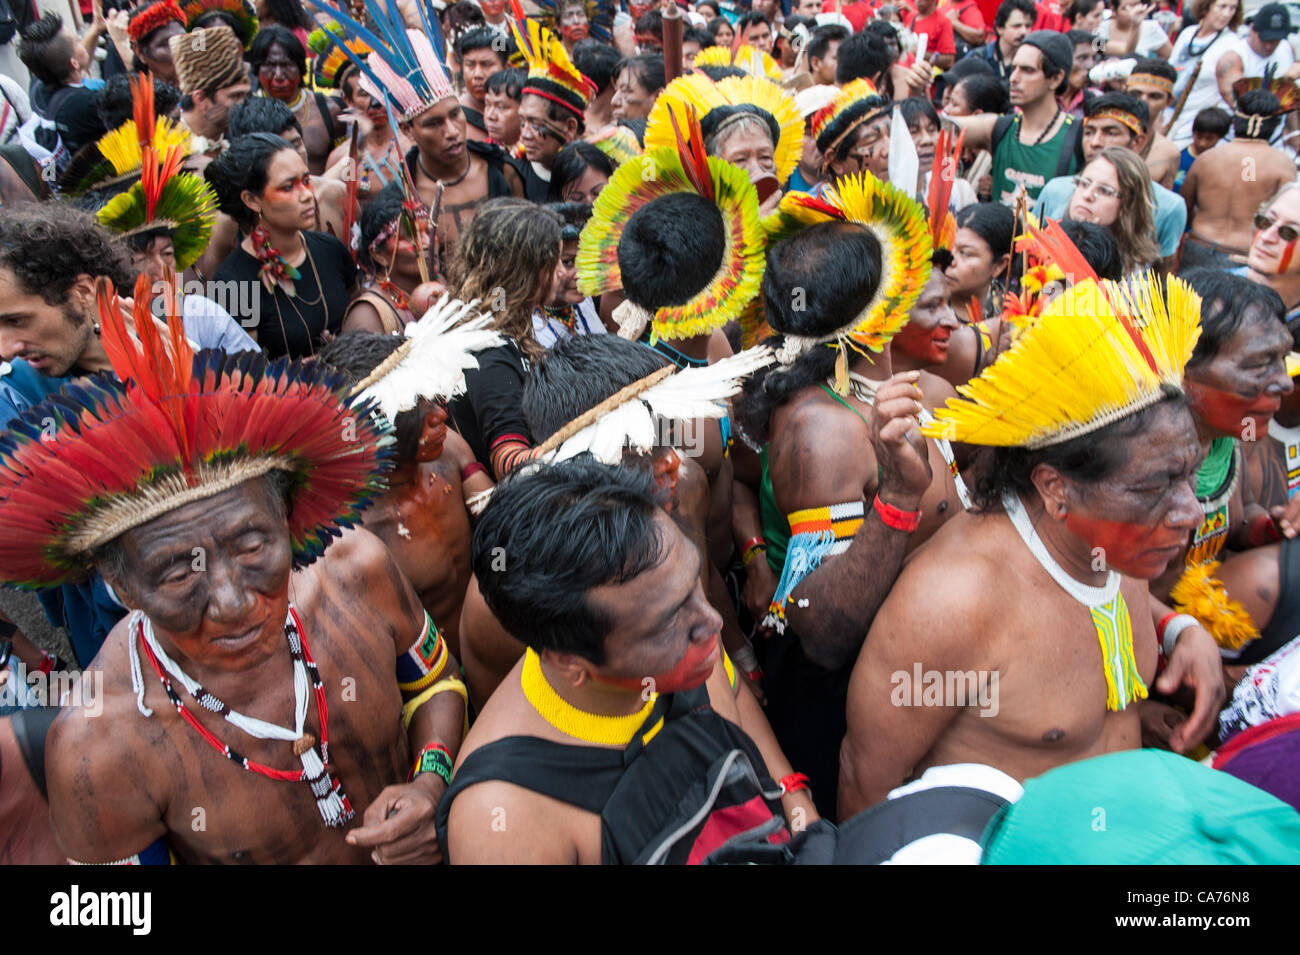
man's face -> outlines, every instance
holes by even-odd
[[[1139,83],[1135,85],[1130,85],[1127,92],[1145,102],[1148,107],[1149,114],[1153,119],[1160,116],[1164,110],[1171,104],[1172,96],[1162,90]]]
[[[1032,30],[1033,20],[1019,10],[1011,12],[1004,26],[995,30],[1004,56],[1013,55],[1019,50],[1023,40]]]
[[[520,139],[519,101],[505,93],[488,91],[485,95],[484,121],[488,135],[495,142],[509,146],[515,145]]]
[[[754,11],[763,15],[767,20],[769,24],[774,22],[776,15],[780,9],[780,3],[776,0],[758,0],[753,5]]]
[[[584,7],[580,5],[571,5],[564,8],[560,16],[559,23],[560,34],[563,40],[571,44],[576,43],[587,37],[589,32],[589,25],[587,15]]]
[[[892,340],[893,347],[914,359],[929,365],[942,364],[947,358],[951,335],[960,325],[951,306],[951,295],[948,281],[940,270],[934,269],[910,315],[908,323]]]
[[[834,171],[839,175],[864,171],[868,171],[883,181],[888,181],[888,164],[890,148],[890,118],[887,114],[859,128],[855,144],[849,151],[845,160],[835,164]]]
[[[812,18],[822,11],[822,7],[821,0],[800,0],[794,7],[794,14],[797,15]]]
[[[291,101],[296,97],[302,81],[302,75],[297,65],[278,44],[272,44],[268,51],[267,57],[258,69],[258,79],[267,95],[286,102]]]
[[[1010,78],[1010,101],[1014,105],[1023,107],[1040,102],[1044,97],[1053,95],[1055,85],[1060,79],[1059,74],[1053,74],[1050,80],[1044,72],[1042,53],[1035,47],[1021,45],[1013,57]]]
[[[934,9],[936,4],[936,0],[915,0],[915,7],[916,15],[922,17],[928,16]]]
[[[1070,74],[1069,87],[1075,90],[1080,90],[1088,85],[1088,73],[1096,63],[1096,53],[1092,42],[1079,44],[1074,47],[1073,62]]]
[[[168,76],[175,77],[175,69],[170,47],[170,39],[185,32],[184,26],[174,21],[170,21],[157,30],[148,38],[149,42],[138,50],[138,55],[142,62],[153,72],[161,72]]]
[[[1264,40],[1256,31],[1252,25],[1248,39],[1249,44],[1255,53],[1262,57],[1266,58],[1272,55],[1278,47],[1281,41],[1279,40]]]
[[[919,168],[922,174],[929,172],[933,168],[939,134],[939,129],[927,115],[920,115],[913,123],[909,124],[909,132],[918,155]]]
[[[161,282],[169,269],[174,275],[176,267],[173,241],[171,237],[166,235],[159,235],[151,238],[148,245],[141,251],[133,253],[133,264],[138,272],[145,274],[152,285]]]
[[[210,100],[204,100],[202,90],[194,93],[195,105],[201,110],[204,121],[212,127],[224,133],[228,125],[229,114],[232,109],[247,100],[251,90],[251,85],[248,79],[241,77],[237,82],[229,86],[218,89]]]
[[[481,48],[466,52],[462,59],[462,73],[466,89],[476,102],[484,101],[486,80],[495,72],[503,68],[504,62],[494,50]]]
[[[1111,146],[1133,149],[1136,143],[1137,138],[1133,131],[1118,120],[1109,116],[1085,119],[1083,138],[1083,149],[1085,160],[1090,162],[1102,149]]]
[[[648,688],[661,692],[679,691],[700,686],[707,680],[718,660],[722,619],[707,600],[700,582],[701,555],[666,514],[657,511],[654,518],[663,542],[664,557],[657,566],[624,583],[602,585],[589,591],[586,597],[591,608],[613,623],[604,643],[605,663],[592,674],[595,679],[637,690],[643,689],[646,677],[654,681]]]
[[[683,73],[689,73],[693,72],[694,60],[699,53],[701,48],[699,42],[694,40],[684,39],[682,45],[682,65]]]
[[[1218,352],[1209,362],[1186,369],[1185,388],[1194,412],[1201,422],[1217,436],[1241,438],[1249,430],[1255,434],[1266,434],[1269,422],[1278,411],[1283,396],[1292,392],[1293,384],[1285,369],[1285,358],[1292,344],[1291,335],[1282,322],[1257,310],[1247,314],[1236,330],[1222,343]],[[1222,303],[1203,303],[1205,311]]]
[[[215,496],[180,507],[126,533],[120,538],[125,558],[125,579],[111,581],[118,595],[132,608],[143,610],[157,633],[186,659],[226,673],[250,668],[272,656],[283,644],[292,556],[284,507],[274,500],[268,481],[253,479]]]
[[[648,117],[654,98],[637,80],[631,68],[624,68],[616,79],[615,92],[611,102],[612,115],[615,120],[644,118]]]
[[[777,172],[772,141],[768,135],[751,126],[747,126],[732,133],[723,140],[717,154],[723,160],[746,170],[752,181],[765,176],[775,176]]]
[[[1108,567],[1132,577],[1150,580],[1160,577],[1186,544],[1191,533],[1204,517],[1195,496],[1196,473],[1203,459],[1191,413],[1176,401],[1161,404],[1144,430],[1122,440],[1127,460],[1115,473],[1095,485],[1067,480],[1065,527],[1088,544],[1095,555],[1099,547]]]
[[[1284,227],[1300,231],[1300,190],[1291,189],[1283,193],[1263,215],[1269,226],[1263,229],[1257,228],[1249,251],[1248,266],[1260,275],[1300,274],[1300,255],[1295,254],[1298,240],[1288,241],[1282,237],[1279,230]]]
[[[1217,145],[1221,138],[1218,134],[1201,131],[1200,132],[1194,131],[1192,137],[1192,145],[1195,155],[1199,156],[1201,154]]]
[[[569,130],[549,115],[548,99],[532,94],[523,94],[518,113],[520,125],[520,141],[527,159],[549,168],[558,152],[570,140]]]
[[[308,155],[301,132],[297,127],[291,126],[279,133],[280,137],[290,144],[297,152],[305,165],[308,164]]]
[[[809,58],[809,68],[816,84],[825,85],[835,85],[839,40],[831,40],[828,44],[824,58]]]
[[[48,304],[41,295],[26,291],[10,269],[0,265],[0,357],[7,361],[22,357],[37,372],[48,377],[62,377],[68,374],[88,347],[94,334],[89,310],[94,300],[94,283],[90,277],[84,276],[74,283],[67,302],[57,305]]]
[[[506,4],[506,0],[479,0],[479,5],[488,22],[499,23],[503,18]]]
[[[642,0],[629,0],[628,5],[628,11],[630,16],[633,21],[639,20],[641,16],[650,11],[655,6],[655,2],[642,2]]]
[[[772,48],[772,32],[768,22],[759,22],[748,25],[745,29],[742,42],[752,46],[759,50],[770,53]]]
[[[421,154],[442,165],[454,165],[460,162],[465,153],[466,119],[460,104],[449,96],[415,118],[410,125],[410,133]]]

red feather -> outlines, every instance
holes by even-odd
[[[136,124],[138,139],[142,149],[153,140],[156,119],[154,95],[154,86],[152,76],[147,71],[131,75],[130,80],[133,104],[133,117]]]
[[[838,220],[844,220],[844,214],[842,210],[820,198],[809,194],[797,194],[791,199],[802,207],[816,211]]]
[[[1082,255],[1056,220],[1047,220],[1043,227],[1027,226],[1028,235],[1020,240],[1017,247],[1019,251],[1028,251],[1040,263],[1052,263],[1058,265],[1072,284],[1089,279],[1101,284],[1095,271]]]
[[[358,162],[359,154],[359,125],[353,122],[351,129],[349,151],[349,171],[343,222],[343,235],[340,237],[348,248],[355,262],[358,253],[353,247],[353,229],[358,209],[358,192],[360,179]]]
[[[676,140],[678,152],[687,176],[698,193],[708,199],[714,200],[714,185],[704,146],[704,139],[698,116],[693,107],[689,107],[685,120],[686,134],[684,138],[676,116],[670,105],[669,112]]]
[[[941,132],[937,143],[934,162],[931,173],[927,202],[930,219],[930,230],[933,248],[941,248],[946,222],[950,215],[950,202],[964,140],[964,130],[958,137],[954,145],[950,131],[946,129]]]

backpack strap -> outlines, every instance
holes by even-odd
[[[1063,139],[1055,175],[1057,177],[1066,176],[1083,167],[1082,135],[1083,123],[1075,121],[1074,117],[1066,115],[1066,133]]]
[[[994,793],[971,787],[949,786],[923,790],[885,801],[858,814],[840,828],[836,853],[836,864],[879,864],[888,860],[900,849],[924,837],[939,834],[949,834],[969,839],[978,843],[989,821],[1009,802]]]
[[[990,151],[990,156],[996,150],[999,143],[1010,130],[1018,117],[1014,114],[1002,114],[996,120],[991,134]]]

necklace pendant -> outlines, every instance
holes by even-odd
[[[316,740],[313,734],[306,733],[294,742],[293,741],[292,748],[294,756],[300,757],[305,753],[314,747]]]

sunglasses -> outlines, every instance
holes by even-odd
[[[1290,225],[1278,225],[1278,233],[1281,239],[1286,242],[1292,242],[1300,238],[1300,228]],[[1275,225],[1278,221],[1260,212],[1254,218],[1254,226],[1261,232],[1266,231]]]

